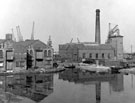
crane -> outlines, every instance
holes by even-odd
[[[20,27],[18,26],[16,26],[17,31],[18,41],[23,41],[23,36],[21,34]]]
[[[35,22],[33,21],[32,31],[31,36],[31,40],[34,40],[34,28]]]
[[[79,44],[80,42],[80,41],[78,37],[77,40]]]
[[[13,41],[17,42],[16,41],[16,37],[15,39],[13,28],[12,27],[12,31]]]
[[[111,23],[109,23],[109,32],[108,37],[115,36],[115,35],[119,35],[119,30],[118,25],[116,25],[111,29],[110,27]]]

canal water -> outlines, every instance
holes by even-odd
[[[75,69],[69,69],[62,72],[54,74],[32,74],[28,75],[0,76],[0,103],[135,103],[135,75],[133,74],[103,74],[98,74],[87,72],[82,71]]]

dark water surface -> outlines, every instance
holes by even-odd
[[[4,76],[0,76],[0,103],[135,103],[135,75],[131,74],[127,75],[121,74],[97,74],[86,72],[79,71],[75,69],[70,69],[65,71],[58,74],[38,74],[24,75]]]

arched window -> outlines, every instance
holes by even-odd
[[[3,52],[4,51],[0,50],[0,58],[3,58]]]
[[[104,53],[102,53],[102,59],[106,58],[105,57]]]
[[[92,53],[89,53],[89,57],[91,60],[92,56]]]
[[[86,54],[84,52],[82,55],[82,58],[86,58]]]
[[[51,57],[51,50],[48,50],[48,56]]]
[[[31,50],[30,50],[30,55],[34,56],[33,55],[33,51]]]
[[[98,59],[98,53],[96,53],[96,59]]]
[[[44,53],[44,57],[47,57],[47,50],[45,50]]]
[[[110,52],[108,55],[108,59],[112,58],[111,57]]]

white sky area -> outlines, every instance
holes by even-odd
[[[49,35],[51,35],[53,43],[53,46],[56,51],[58,50],[58,45],[64,43],[70,42],[72,37],[73,38],[73,42],[77,42],[77,38],[79,38],[80,42],[94,42],[95,38],[95,11],[96,9],[100,9],[101,13],[100,11],[101,40],[103,44],[107,38],[108,32],[108,23],[119,24],[120,34],[124,36],[124,51],[129,52],[131,51],[131,45],[133,45],[133,53],[135,50],[135,0],[0,0],[0,37],[4,40],[6,32],[7,33],[12,33],[11,29],[13,28],[14,29],[14,33],[17,39],[16,30],[16,26],[19,25],[21,30],[21,34],[23,35],[24,39],[28,39],[31,37],[32,27],[32,22],[35,21],[35,30],[34,28],[35,39],[39,39],[44,42],[46,43],[48,39]]]

